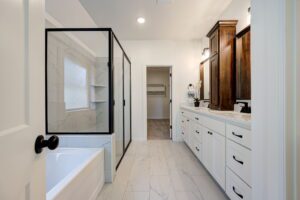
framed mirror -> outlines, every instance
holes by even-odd
[[[205,101],[210,99],[210,74],[209,59],[207,59],[202,62],[201,61],[200,68],[200,79],[201,83],[200,96],[200,100],[205,100]]]
[[[251,98],[251,52],[250,45],[251,37],[250,26],[248,26],[239,33],[236,36],[236,100],[250,100]]]

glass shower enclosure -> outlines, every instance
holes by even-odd
[[[84,135],[97,134],[115,134],[116,154],[117,168],[131,141],[131,63],[126,53],[111,28],[50,28],[45,31],[46,44],[46,134],[80,134]]]

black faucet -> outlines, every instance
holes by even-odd
[[[241,113],[251,113],[251,107],[248,106],[248,102],[237,102],[239,105],[240,103],[244,104],[244,105],[241,110]]]
[[[208,108],[210,108],[210,100],[203,100],[203,103],[208,103]]]

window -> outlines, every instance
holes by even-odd
[[[69,57],[65,57],[64,60],[64,97],[65,105],[67,110],[80,109],[88,108],[88,89],[87,70],[86,68],[75,62],[71,59]]]

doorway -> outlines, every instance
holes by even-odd
[[[151,66],[147,68],[147,82],[146,80],[147,88],[147,140],[167,140],[172,139],[172,70],[171,66]]]

